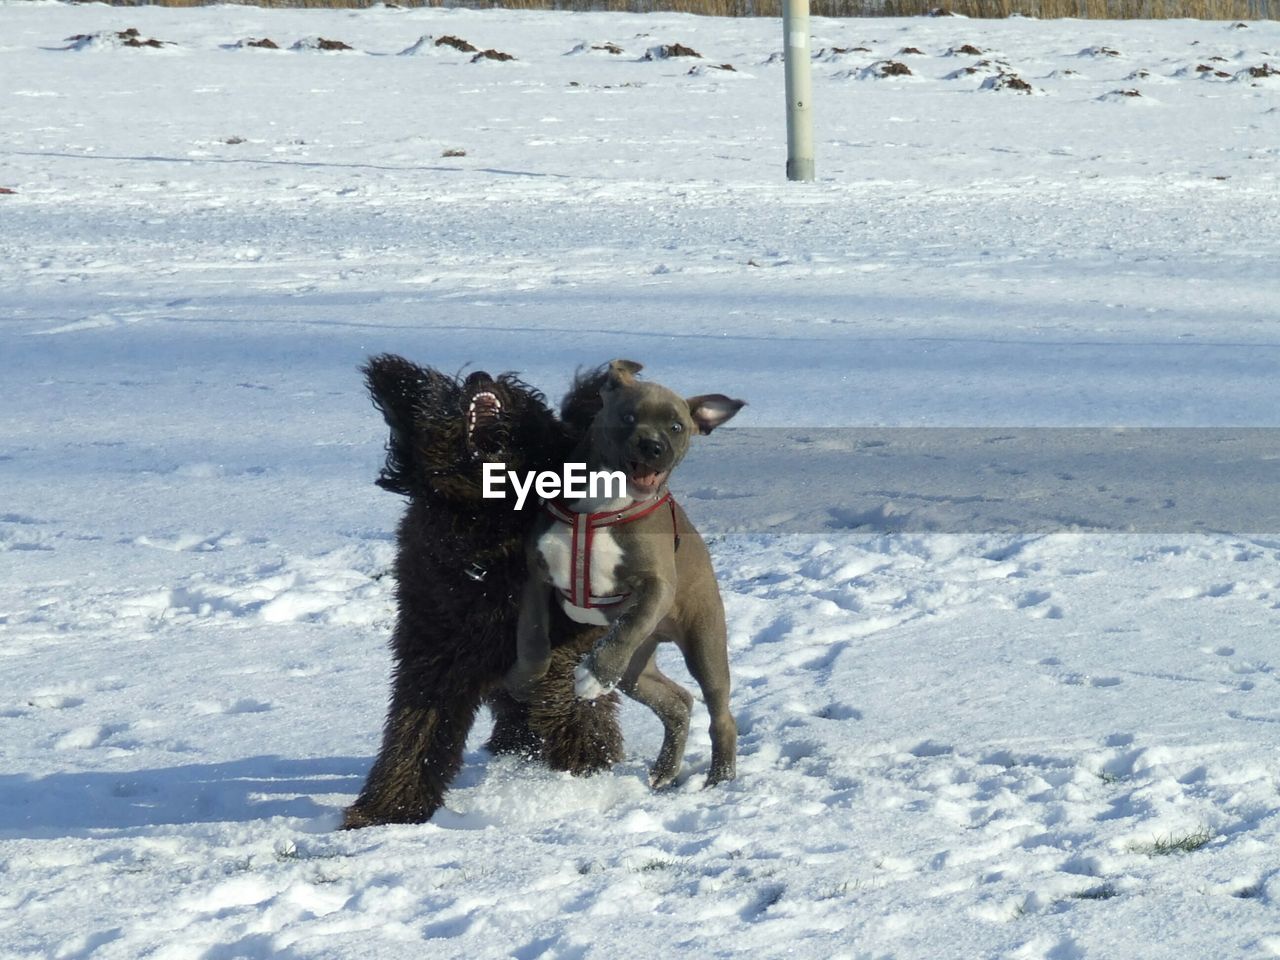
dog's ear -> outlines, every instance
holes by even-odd
[[[370,358],[359,370],[364,374],[366,387],[373,402],[393,432],[407,434],[412,428],[414,406],[423,381],[434,372],[426,370],[397,355],[391,354],[382,354]]]
[[[569,391],[562,400],[560,408],[560,418],[569,431],[579,437],[589,429],[592,421],[603,405],[601,391],[607,379],[607,368],[603,365],[587,371],[579,369],[575,375]]]
[[[635,382],[635,374],[639,373],[643,368],[640,363],[624,359],[615,359],[608,364],[607,378],[603,388],[607,390],[620,387],[632,386]]]
[[[745,405],[745,401],[730,398],[722,394],[708,394],[688,398],[686,401],[695,424],[702,435],[710,434],[714,429],[730,419]]]
[[[421,367],[397,355],[381,354],[370,358],[361,368],[370,397],[391,431],[386,447],[386,463],[376,483],[385,490],[404,495],[412,495],[417,465],[414,451],[415,412],[424,392],[424,385],[434,379],[446,382],[448,378],[432,369]]]

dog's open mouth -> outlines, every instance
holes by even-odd
[[[655,469],[647,465],[634,461],[629,464],[628,477],[630,484],[635,491],[647,496],[656,493],[667,477],[667,472]]]
[[[495,393],[488,391],[479,391],[471,398],[467,412],[467,437],[474,450],[485,452],[492,452],[489,448],[497,446],[494,428],[498,425],[502,412],[502,405]]]

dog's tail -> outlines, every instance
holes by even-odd
[[[386,490],[405,495],[411,494],[415,469],[412,443],[415,409],[431,375],[429,371],[397,355],[383,354],[370,358],[361,368],[369,394],[390,429],[386,450],[386,463],[376,483]]]

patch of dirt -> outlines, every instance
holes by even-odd
[[[260,38],[258,39],[249,39],[242,41],[240,45],[244,47],[268,49],[279,49],[278,44],[269,38]]]
[[[590,49],[603,51],[613,55],[620,55],[625,51],[618,45],[609,41],[606,44],[594,45]]]
[[[995,61],[988,59],[982,59],[969,66],[957,69],[946,75],[944,79],[951,80],[962,79],[968,76],[981,73],[990,76],[1012,73],[1012,69],[1007,62],[1000,60]]]
[[[975,46],[967,43],[959,47],[954,47],[948,50],[948,54],[953,56],[958,55],[981,56],[983,51]]]
[[[1006,90],[1018,93],[1030,94],[1034,92],[1032,85],[1013,72],[1007,72],[1002,70],[996,74],[985,79],[979,89],[999,91]]]
[[[833,46],[820,48],[816,52],[811,54],[811,59],[826,62],[840,62],[846,55],[856,53],[869,53],[871,49],[864,46],[848,47]],[[781,62],[785,60],[785,53],[775,53],[768,62]]]
[[[925,52],[915,47],[909,46],[903,48],[898,51],[898,56],[913,55],[923,56]]]
[[[1111,91],[1112,95],[1137,98],[1143,96],[1139,90],[1132,88],[1128,89],[1122,89]]]
[[[882,77],[905,76],[911,76],[912,72],[908,66],[898,61],[886,60],[872,65],[869,69],[873,70],[877,75]]]
[[[455,148],[444,149],[441,155],[444,158],[453,158],[464,157],[467,155],[466,150]]]
[[[16,195],[17,191],[10,188],[4,187],[0,187],[0,195]]]
[[[464,39],[451,35],[446,35],[435,39],[434,46],[448,46],[465,53],[473,53],[478,52],[478,48]]]
[[[71,49],[81,47],[98,39],[110,39],[122,46],[134,48],[160,48],[166,46],[175,45],[170,42],[160,41],[154,38],[143,38],[137,28],[131,27],[115,33],[105,32],[93,34],[79,34],[67,37],[66,41],[71,45],[65,49]]]
[[[492,60],[501,62],[512,61],[516,59],[513,55],[490,48],[476,53],[469,62],[474,63],[484,60]]]
[[[315,50],[329,52],[351,51],[355,49],[343,41],[329,39],[317,36],[298,40],[289,49],[296,51]]]
[[[172,45],[153,38],[142,38],[137,28],[129,28],[115,35],[124,45],[131,47],[145,47],[158,48],[167,45]]]
[[[228,145],[238,145],[247,142],[245,138],[238,136],[232,136],[222,140],[221,142]]]
[[[701,54],[689,47],[679,43],[673,44],[664,44],[649,49],[641,60],[648,61],[682,57],[702,58]]]
[[[1280,70],[1271,67],[1268,62],[1264,64],[1247,68],[1245,72],[1250,78],[1258,79],[1276,76],[1280,76]]]
[[[1077,56],[1084,57],[1117,57],[1121,56],[1120,52],[1111,48],[1104,46],[1095,46],[1082,49]]]

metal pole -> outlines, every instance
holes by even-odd
[[[783,0],[783,17],[788,156],[786,170],[788,181],[811,181],[815,178],[811,106],[811,71],[809,37],[809,0]]]

